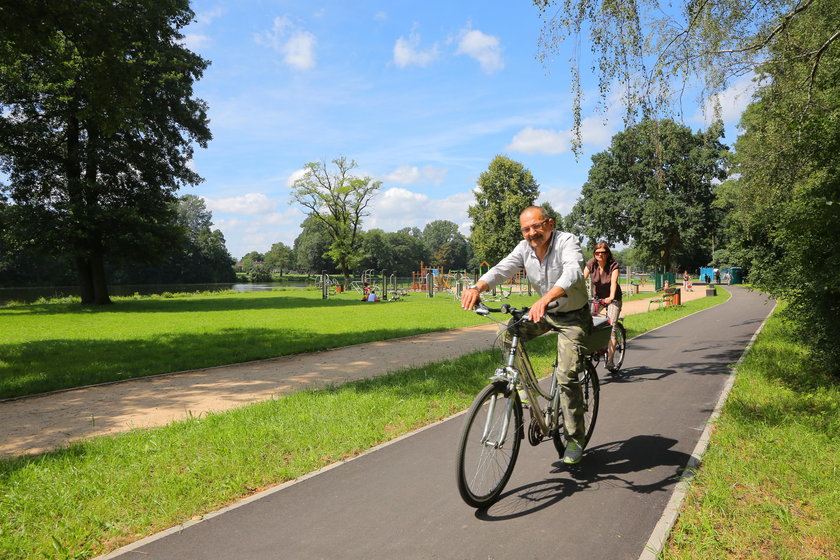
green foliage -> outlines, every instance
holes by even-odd
[[[335,272],[335,268],[332,262],[326,256],[330,243],[330,237],[326,230],[326,226],[314,216],[310,214],[301,225],[301,232],[293,243],[293,249],[295,256],[295,266],[300,271],[304,271],[310,274],[319,274],[323,271],[330,273]]]
[[[180,31],[194,17],[187,0],[110,2],[97,0],[81,3],[34,1],[3,4],[0,20],[0,170],[8,175],[10,184],[0,187],[15,204],[5,217],[15,242],[54,254],[72,254],[78,268],[83,303],[109,304],[105,275],[105,260],[147,262],[170,248],[180,232],[175,224],[175,191],[181,186],[195,184],[201,180],[188,166],[195,145],[205,146],[210,137],[204,102],[193,97],[192,85],[209,63],[183,47]]]
[[[533,205],[539,194],[539,185],[528,170],[520,163],[498,154],[491,162],[488,169],[479,176],[475,193],[476,204],[468,208],[468,214],[472,221],[470,241],[476,256],[480,260],[485,260],[492,265],[498,262],[512,250],[522,239],[520,228],[519,216],[524,209]]]
[[[266,264],[254,264],[248,271],[247,275],[249,282],[257,283],[272,282],[272,277],[271,270]]]
[[[421,239],[403,231],[391,233],[387,233],[379,229],[375,229],[364,233],[362,241],[363,256],[358,267],[359,276],[365,270],[372,269],[378,274],[384,270],[387,276],[394,273],[400,276],[410,276],[412,272],[419,270],[419,262],[427,259],[426,249]]]
[[[422,238],[430,259],[427,264],[440,267],[447,270],[463,270],[467,267],[471,251],[470,246],[466,239],[458,230],[458,225],[448,220],[436,220],[423,227]]]
[[[293,249],[286,244],[277,242],[273,244],[269,252],[265,254],[264,260],[267,267],[271,270],[278,270],[281,277],[283,275],[283,271],[291,269],[294,265],[295,260]]]
[[[242,257],[240,261],[240,265],[244,272],[248,272],[252,268],[259,265],[263,264],[264,260],[264,255],[256,251],[251,251]]]
[[[788,26],[786,39],[772,45],[770,60],[761,68],[763,81],[755,102],[749,106],[741,122],[742,133],[737,142],[733,162],[738,178],[723,184],[717,203],[726,213],[726,250],[744,265],[752,284],[790,303],[784,312],[801,342],[824,361],[828,369],[840,376],[840,347],[836,343],[836,333],[840,331],[840,286],[836,278],[840,265],[840,242],[834,232],[840,220],[840,86],[836,80],[817,79],[806,90],[800,86],[810,80],[817,68],[805,55],[792,62],[797,53],[821,51],[818,70],[827,76],[840,74],[840,50],[837,43],[825,43],[824,38],[840,22],[840,6],[836,3],[817,3]]]
[[[715,124],[705,133],[692,133],[689,128],[669,120],[646,120],[615,135],[609,149],[593,156],[593,163],[580,197],[568,219],[574,221],[574,229],[592,240],[604,239],[612,244],[633,242],[635,258],[644,263],[669,268],[681,264],[680,268],[694,268],[706,262],[686,262],[690,249],[708,246],[714,225],[712,203],[714,199],[714,181],[724,178],[723,156],[726,148],[719,140],[723,133],[722,124]]]
[[[369,177],[360,178],[349,174],[358,164],[354,161],[348,161],[344,156],[332,161],[336,169],[330,173],[325,162],[311,162],[307,164],[304,176],[296,180],[292,188],[292,200],[307,209],[310,216],[315,217],[324,227],[331,240],[331,244],[327,253],[333,260],[341,271],[345,279],[345,288],[349,283],[350,272],[362,257],[360,247],[362,218],[368,214],[367,208],[374,196],[381,186],[381,181],[374,181]]]

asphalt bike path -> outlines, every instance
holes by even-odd
[[[638,559],[664,510],[724,388],[733,366],[773,306],[766,296],[731,285],[731,300],[630,340],[624,367],[627,377],[610,379],[600,367],[602,387],[599,417],[582,465],[570,468],[561,463],[550,441],[533,448],[524,441],[514,473],[500,501],[486,510],[475,510],[462,503],[455,484],[455,459],[458,434],[465,418],[461,414],[349,461],[257,495],[202,520],[171,529],[114,552],[102,558],[185,559],[360,559],[397,558],[448,559],[543,558],[620,560]]]

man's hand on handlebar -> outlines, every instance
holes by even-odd
[[[480,294],[481,290],[478,284],[476,286],[470,287],[466,289],[462,292],[461,303],[463,310],[472,310],[476,304],[480,302]]]

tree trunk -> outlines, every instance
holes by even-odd
[[[92,282],[94,289],[94,305],[108,305],[112,303],[109,296],[105,272],[104,259],[100,252],[91,258],[91,266]]]
[[[104,262],[104,258],[101,251],[94,251],[92,255],[81,256],[76,259],[79,276],[82,305],[108,305],[112,303],[109,296],[106,278]]]
[[[81,303],[84,305],[89,305],[94,304],[95,298],[95,293],[90,263],[88,259],[77,255],[76,262],[78,272],[81,298]]]

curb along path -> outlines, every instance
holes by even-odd
[[[495,323],[310,353],[137,379],[24,398],[0,403],[0,457],[40,453],[79,439],[162,425],[211,412],[219,412],[307,388],[329,386],[449,359],[493,347],[498,327]],[[625,302],[622,315],[628,315],[647,311],[648,303],[646,299]],[[696,290],[682,294],[683,301],[705,297],[704,289],[699,285]]]

